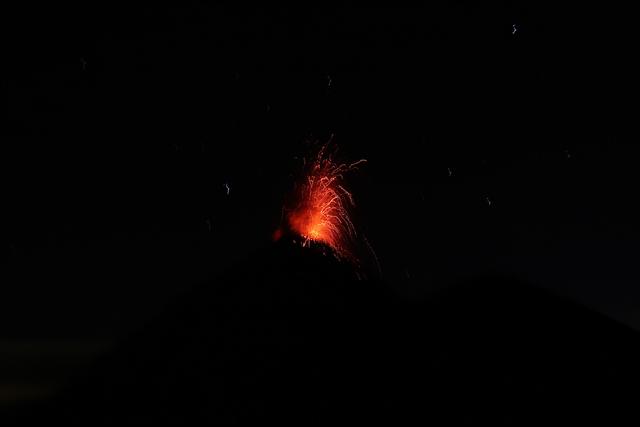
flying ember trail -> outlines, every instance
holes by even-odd
[[[304,246],[309,246],[314,242],[318,242],[330,247],[338,258],[357,261],[353,248],[357,232],[351,218],[350,211],[355,205],[352,195],[345,187],[344,175],[356,169],[367,160],[363,159],[352,163],[341,163],[334,160],[335,150],[331,151],[328,143],[320,147],[312,161],[306,162],[302,180],[297,183],[293,196],[293,202],[285,210],[287,224],[290,230],[302,237]]]

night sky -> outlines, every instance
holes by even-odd
[[[637,269],[640,206],[637,197],[639,151],[629,122],[632,110],[630,28],[624,24],[626,11],[609,8],[579,9],[538,2],[498,2],[492,6],[461,2],[433,2],[421,9],[350,8],[244,9],[187,2],[176,8],[103,5],[24,7],[2,12],[3,52],[2,198],[0,308],[5,348],[17,342],[83,342],[106,346],[150,319],[177,296],[223,272],[257,251],[269,250],[286,195],[291,191],[300,159],[309,154],[309,141],[325,142],[332,137],[345,161],[368,160],[348,181],[357,205],[353,218],[378,255],[384,285],[404,298],[418,299],[459,278],[504,274],[550,290],[640,330],[640,275]]]

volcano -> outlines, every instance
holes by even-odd
[[[637,333],[607,318],[518,281],[501,278],[481,278],[450,286],[422,301],[409,301],[396,296],[390,283],[356,280],[350,265],[316,251],[281,241],[236,265],[214,281],[196,287],[93,366],[92,370],[55,399],[17,411],[14,420],[33,423],[61,421],[62,425],[113,425],[174,423],[181,425],[228,424],[259,422],[296,423],[300,425],[374,421],[401,422],[418,420],[440,424],[476,423],[488,420],[494,424],[535,425],[550,421],[612,420],[633,414],[625,403],[640,377],[637,366],[640,341]]]
[[[350,211],[355,204],[353,196],[345,187],[345,174],[357,170],[358,166],[366,162],[365,158],[352,163],[343,163],[335,159],[337,147],[331,145],[331,141],[317,148],[314,156],[308,161],[303,162],[303,171],[288,202],[283,208],[283,215],[286,211],[286,229],[301,238],[304,246],[320,243],[331,250],[337,258],[347,259],[358,265],[358,257],[354,251],[356,239],[358,233],[352,220]],[[274,235],[275,240],[279,239],[282,234],[282,229],[278,229]]]

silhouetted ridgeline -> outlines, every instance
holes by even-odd
[[[627,402],[637,398],[639,334],[604,317],[526,285],[509,280],[485,278],[450,287],[420,302],[401,301],[385,283],[355,280],[349,267],[311,251],[281,243],[233,268],[219,280],[199,287],[176,303],[152,324],[100,360],[90,375],[53,401],[20,411],[17,418],[25,422],[62,422],[66,425],[126,425],[132,423],[196,425],[250,421],[296,422],[300,425],[346,421],[406,421],[420,419],[441,424],[488,421],[494,424],[535,425],[550,422],[610,421],[633,415]]]

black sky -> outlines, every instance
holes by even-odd
[[[379,256],[384,278],[396,290],[418,296],[426,285],[487,273],[509,274],[561,293],[640,329],[638,277],[635,264],[638,253],[637,154],[630,124],[630,41],[623,10],[505,2],[487,7],[470,2],[435,3],[422,9],[341,8],[241,10],[233,7],[189,3],[176,8],[104,6],[21,8],[3,12],[6,68],[1,82],[6,113],[2,133],[2,302],[3,321],[12,325],[4,338],[114,337],[150,316],[176,294],[212,276],[253,251],[269,245],[299,157],[305,155],[305,140],[334,138],[346,160],[368,158],[368,164],[351,182],[358,206],[357,219]]]

